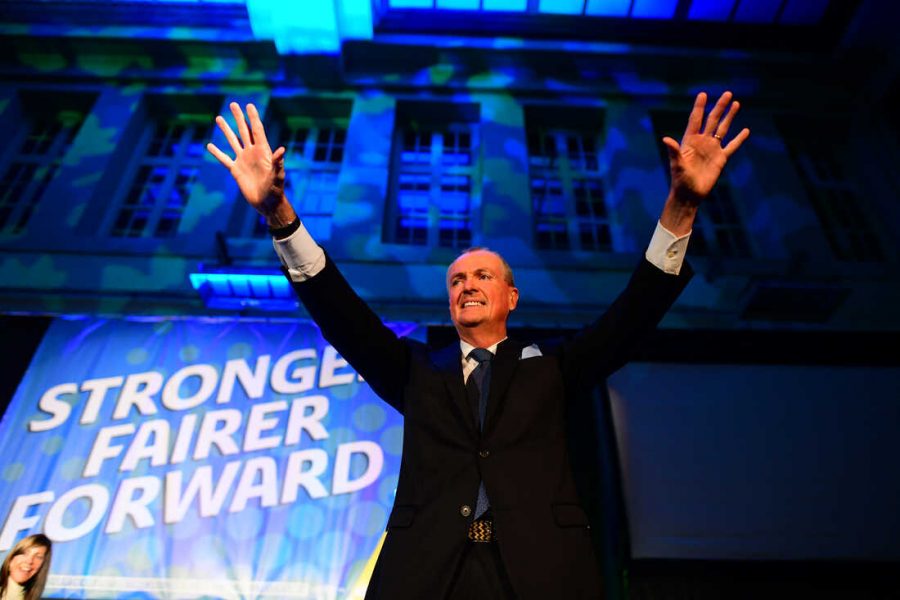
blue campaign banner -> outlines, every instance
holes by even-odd
[[[53,322],[0,423],[0,519],[0,554],[4,554],[23,536],[42,531],[55,542],[47,596],[71,598],[361,598],[393,503],[402,446],[401,416],[381,401],[309,323],[184,320],[149,321],[85,319]],[[414,325],[392,324],[396,333],[423,339],[424,331]]]

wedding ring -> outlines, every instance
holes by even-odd
[[[715,133],[711,135],[713,136],[713,137],[721,142],[722,141],[722,137]]]

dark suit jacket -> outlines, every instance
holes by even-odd
[[[666,274],[643,259],[623,292],[605,314],[572,338],[541,348],[541,356],[522,358],[523,344],[510,339],[500,344],[493,362],[489,404],[482,434],[464,388],[459,344],[435,351],[416,341],[399,338],[357,297],[330,259],[321,273],[293,286],[325,337],[385,401],[404,415],[403,455],[394,507],[387,525],[387,534],[366,599],[413,600],[445,598],[467,542],[466,531],[472,518],[463,507],[474,507],[479,482],[483,479],[491,504],[500,553],[519,600],[598,599],[602,593],[586,517],[577,497],[567,454],[563,420],[591,413],[573,411],[573,398],[588,396],[575,392],[597,382],[620,367],[630,357],[639,340],[657,324],[691,277],[688,264],[678,277]]]

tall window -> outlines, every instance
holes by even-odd
[[[813,119],[795,116],[778,119],[778,124],[806,190],[811,205],[822,227],[830,247],[836,258],[846,261],[884,261],[883,249],[865,209],[864,197],[857,185],[845,172],[846,159],[842,156],[845,152],[835,140],[848,140],[848,123],[822,119]]]
[[[725,177],[721,177],[710,195],[705,199],[695,221],[690,239],[690,254],[697,256],[714,256],[732,258],[750,258],[753,254],[750,242],[737,204],[734,199],[732,186]],[[685,115],[677,111],[654,111],[651,115],[657,139],[668,136],[680,141],[683,135],[686,124]],[[660,142],[660,155],[665,171],[669,173],[669,160],[667,152]]]
[[[273,99],[266,126],[267,136],[273,149],[284,145],[286,149],[285,167],[286,171],[285,190],[312,236],[318,240],[330,240],[333,216],[337,201],[338,179],[344,155],[351,104],[346,101],[336,101],[323,105],[301,100],[287,100]],[[268,237],[266,222],[258,213],[242,206],[238,223],[232,229],[238,237]]]
[[[478,148],[477,108],[470,105],[424,104],[398,107],[398,121],[393,142],[392,183],[385,232],[386,241],[405,245],[431,245],[461,249],[472,245],[472,217],[475,204],[480,195]]]
[[[24,229],[49,183],[53,180],[61,163],[86,115],[92,98],[76,96],[58,99],[47,99],[43,93],[42,98],[26,93],[22,99],[24,114],[17,130],[12,133],[10,143],[14,149],[0,177],[0,232],[19,233]]]
[[[610,251],[612,247],[609,216],[605,199],[604,180],[598,153],[602,128],[602,116],[598,111],[560,107],[526,107],[526,128],[529,158],[529,180],[532,200],[535,246],[540,249],[568,250]]]
[[[205,101],[207,107],[199,107],[196,101],[180,105],[173,99],[166,100],[174,106],[165,110],[154,105],[155,101],[151,98],[149,116],[136,141],[134,154],[122,190],[115,217],[109,229],[109,234],[115,237],[138,237],[167,238],[175,236],[186,207],[191,187],[203,163],[206,143],[210,140],[215,112],[218,107],[211,99]]]

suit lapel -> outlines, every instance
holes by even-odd
[[[460,346],[457,342],[432,353],[432,361],[440,373],[448,390],[452,404],[459,418],[464,422],[467,429],[474,436],[478,430],[476,421],[466,391],[462,374],[462,368],[461,364],[462,358]]]
[[[506,398],[506,392],[518,366],[521,349],[521,344],[511,339],[507,339],[498,345],[496,354],[492,364],[490,391],[485,422],[485,431],[490,431],[494,425],[500,409]]]

